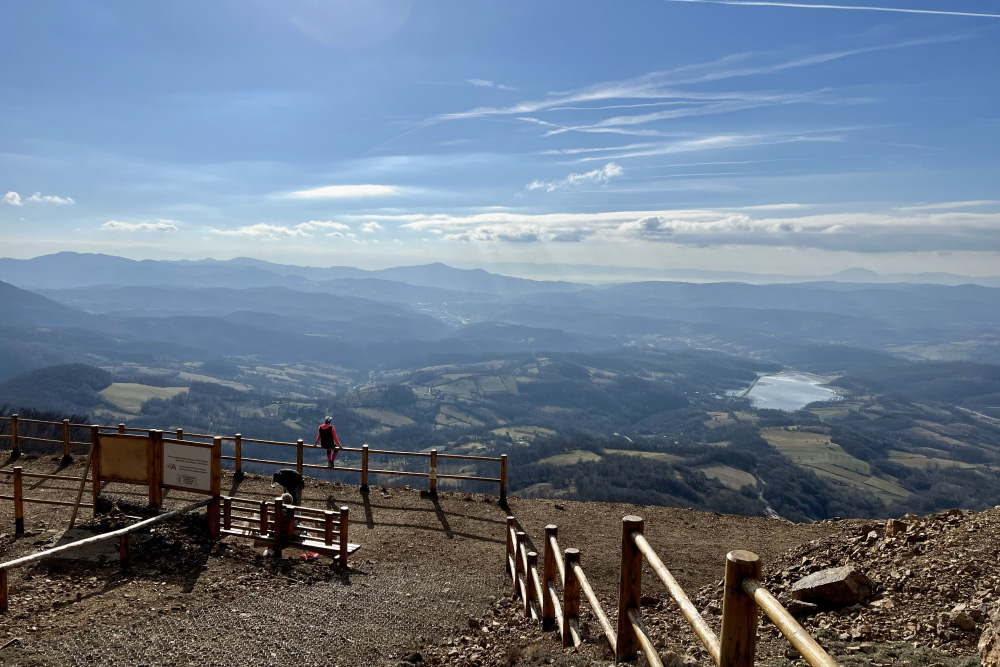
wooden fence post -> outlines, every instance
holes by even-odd
[[[176,431],[176,439],[179,440],[183,440],[183,429],[181,428],[177,428]]]
[[[506,516],[506,533],[505,540],[507,557],[505,558],[504,565],[505,572],[511,576],[514,582],[515,589],[517,584],[516,577],[516,559],[515,544],[511,534],[512,530],[516,530],[516,519],[512,516]]]
[[[4,612],[8,611],[8,573],[7,569],[0,569],[0,612]]]
[[[720,667],[753,667],[755,659],[755,648],[758,618],[758,608],[755,600],[743,590],[742,581],[748,577],[760,580],[761,566],[758,556],[748,551],[736,550],[727,553],[723,597],[723,613],[720,642],[721,646]]]
[[[63,456],[62,465],[66,465],[72,461],[72,458],[70,450],[70,419],[63,419],[62,424]]]
[[[333,544],[334,511],[324,510],[324,517],[325,521],[324,526],[324,544],[329,547]]]
[[[343,505],[340,509],[339,558],[340,560],[340,567],[347,570],[348,562],[348,556],[349,544],[348,539],[349,517],[349,508]]]
[[[147,451],[147,476],[149,487],[148,497],[150,506],[159,509],[163,501],[162,481],[163,477],[162,470],[163,446],[162,442],[163,432],[159,430],[149,430],[148,435],[150,440]]]
[[[13,468],[13,487],[14,503],[15,525],[15,535],[24,535],[23,492],[22,467],[18,466]]]
[[[515,544],[515,571],[514,584],[515,596],[520,596],[522,600],[526,600],[527,582],[527,576],[525,564],[526,542],[527,537],[525,532],[517,530]],[[524,589],[521,588],[522,579],[524,583]]]
[[[616,650],[616,661],[627,660],[634,660],[637,656],[639,645],[635,632],[629,619],[628,610],[640,608],[641,589],[642,556],[632,536],[633,532],[643,533],[644,522],[641,517],[630,515],[622,518],[622,550],[620,576]]]
[[[297,472],[301,475],[303,471],[303,451],[304,443],[302,438],[297,439],[296,467]]]
[[[262,538],[268,534],[268,512],[269,506],[266,501],[260,501],[259,513],[260,521],[259,530]]]
[[[126,425],[123,423],[119,423],[118,426],[118,433],[121,434],[125,434],[126,430]]]
[[[545,528],[545,535],[542,588],[542,622],[543,630],[552,630],[555,621],[554,606],[550,592],[549,585],[556,577],[557,572],[556,555],[552,547],[552,543],[557,537],[558,531],[557,526],[549,524]]]
[[[220,513],[221,483],[221,460],[222,438],[217,436],[213,440],[211,452],[210,481],[210,492],[213,498],[212,502],[207,507],[208,527],[210,535],[215,538],[220,537]]]
[[[563,592],[563,625],[561,629],[563,647],[569,647],[573,644],[571,624],[579,621],[580,587],[575,568],[580,562],[580,552],[576,549],[570,548],[565,550],[565,576]]]
[[[99,425],[93,425],[90,427],[91,447],[91,467],[92,489],[92,508],[93,516],[96,518],[98,511],[98,501],[100,494],[100,458]],[[124,424],[119,424],[119,431],[124,431]]]
[[[431,495],[436,495],[437,477],[436,469],[437,463],[437,449],[432,449],[430,453],[429,492],[430,490]]]
[[[363,444],[362,449],[362,458],[361,491],[366,491],[369,489],[368,480],[368,476],[369,444]]]
[[[120,536],[119,552],[120,566],[123,570],[129,568],[130,554],[130,533],[125,533]]]
[[[10,458],[13,460],[17,459],[20,455],[19,449],[18,426],[18,414],[12,414],[10,418],[11,432],[11,440],[12,450]]]
[[[242,438],[241,433],[236,433],[234,439],[234,447],[235,469],[234,477],[238,481],[242,479],[244,475],[242,468],[242,451],[241,453]]]
[[[531,574],[532,571],[537,569],[538,556],[536,551],[528,551],[526,555],[527,561],[525,571],[525,589],[527,594],[525,598],[525,616],[530,617],[532,611],[531,602],[536,600],[536,590],[533,584],[533,580]]]
[[[284,532],[284,519],[283,500],[281,496],[274,498],[274,522],[273,545],[273,553],[275,558],[281,558],[282,554],[282,540]]]
[[[223,529],[227,530],[227,531],[231,529],[232,521],[232,497],[223,497]]]
[[[506,503],[507,499],[507,455],[503,454],[501,457],[500,486],[500,503]]]

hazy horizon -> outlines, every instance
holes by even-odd
[[[82,2],[58,7],[25,2],[8,6],[0,30],[0,57],[12,65],[0,81],[0,229],[5,257],[27,258],[67,250],[145,259],[258,258],[277,263],[374,269],[440,262],[465,269],[506,264],[587,266],[645,270],[710,270],[810,277],[859,268],[886,274],[933,272],[990,277],[1000,265],[1000,86],[1000,11],[981,1],[888,0],[878,6],[694,1],[626,4],[605,2],[473,4],[330,0],[272,3],[246,2],[145,4]]]

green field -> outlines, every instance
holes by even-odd
[[[368,408],[355,408],[354,411],[366,417],[378,420],[382,425],[396,427],[416,424],[413,420],[403,415],[387,410],[383,410]]]
[[[934,466],[941,467],[975,468],[976,466],[972,464],[946,459],[929,456],[917,453],[894,450],[889,450],[888,454],[891,461],[895,462],[908,467],[924,469]]]
[[[708,477],[716,479],[729,488],[737,491],[745,485],[752,485],[756,484],[756,479],[752,474],[729,466],[719,465],[714,465],[697,468]]]
[[[579,462],[599,461],[602,457],[595,453],[588,450],[572,450],[560,454],[554,455],[538,461],[539,464],[568,465],[572,465]]]
[[[133,383],[114,383],[99,392],[103,399],[127,413],[132,414],[138,414],[141,409],[142,403],[152,398],[169,399],[179,394],[188,392],[188,387],[157,387]]]
[[[774,447],[796,464],[810,469],[822,476],[869,491],[881,499],[887,501],[908,496],[909,492],[894,480],[872,476],[869,464],[850,455],[838,445],[831,442],[828,435],[798,430],[793,428],[769,428],[761,430],[761,435]]]
[[[627,455],[663,461],[669,463],[675,463],[684,461],[683,457],[662,452],[652,452],[631,450],[619,449],[605,449],[606,453]]]

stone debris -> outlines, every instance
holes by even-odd
[[[818,571],[807,576],[794,584],[791,591],[792,599],[813,603],[818,606],[839,608],[864,602],[871,596],[873,586],[871,580],[861,572],[850,566],[842,566]],[[873,530],[868,536],[875,534]],[[866,538],[866,542],[873,541]]]

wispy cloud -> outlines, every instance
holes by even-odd
[[[513,87],[497,83],[491,80],[472,78],[474,79],[466,79],[466,83],[478,87],[488,87],[512,91],[517,89]]]
[[[972,200],[968,201],[944,202],[901,207],[897,207],[893,210],[906,211],[940,210],[954,208],[966,208],[986,206],[1000,204],[999,200]]]
[[[1,199],[5,203],[16,206],[22,206],[26,203],[38,203],[62,205],[67,205],[76,204],[72,198],[52,195],[43,195],[38,191],[29,196],[23,198],[16,192],[10,191]]]
[[[795,3],[755,0],[663,0],[669,2],[744,6],[756,6],[779,7],[814,9],[867,11],[872,11],[902,13],[991,18],[1000,18],[1000,14],[929,9],[901,8],[878,6],[818,4]]]
[[[534,180],[525,187],[528,191],[539,190],[550,192],[561,189],[587,184],[602,184],[607,183],[613,178],[623,176],[624,170],[620,165],[614,162],[608,162],[603,168],[584,173],[572,173],[562,179],[551,181]]]
[[[337,238],[354,237],[348,225],[334,221],[309,221],[291,226],[262,223],[230,229],[210,229],[211,233],[223,236],[267,240],[273,240],[303,238],[308,238],[317,234]]]
[[[378,231],[383,229],[382,225],[375,221],[371,221],[362,225],[361,231],[367,233],[374,233]]]
[[[127,222],[112,220],[101,225],[100,229],[106,231],[147,232],[169,232],[178,231],[178,225],[177,221],[166,219],[158,219],[150,221]]]
[[[803,206],[798,204],[773,204],[737,209],[698,209],[529,214],[509,212],[492,212],[461,216],[442,214],[418,214],[369,216],[433,238],[474,243],[666,243],[683,246],[763,246],[819,249],[867,253],[923,251],[1000,251],[1000,213],[973,213],[957,210],[899,212],[861,211],[788,216]]]
[[[392,196],[400,193],[396,186],[385,185],[363,184],[361,185],[333,185],[304,190],[289,192],[286,196],[293,199],[303,199],[310,200],[356,198]]]

